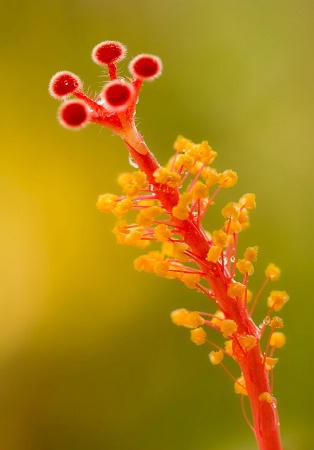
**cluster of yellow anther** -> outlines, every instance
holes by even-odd
[[[107,193],[99,197],[97,207],[104,212],[111,211],[120,219],[132,209],[134,214],[134,222],[130,224],[123,220],[119,220],[114,230],[117,240],[120,244],[144,247],[153,241],[161,244],[161,249],[151,251],[137,258],[134,263],[136,269],[171,279],[176,279],[185,284],[188,288],[200,290],[213,296],[206,284],[211,281],[206,276],[206,268],[216,264],[216,268],[227,276],[226,295],[234,307],[239,301],[246,305],[252,298],[252,292],[247,289],[248,279],[254,272],[254,264],[257,259],[258,246],[247,247],[242,257],[238,257],[236,251],[237,235],[249,226],[249,212],[256,208],[255,195],[251,193],[244,194],[237,202],[229,202],[222,208],[223,226],[210,234],[201,229],[201,222],[206,211],[220,190],[234,186],[238,178],[234,171],[227,170],[220,173],[211,166],[216,154],[205,140],[198,145],[180,135],[174,145],[175,153],[166,166],[157,168],[152,175],[153,182],[149,184],[143,171],[124,173],[117,179],[124,193],[121,197]],[[259,336],[241,332],[237,323],[219,310],[212,315],[179,309],[170,314],[174,324],[190,328],[190,338],[195,345],[211,344],[204,328],[209,327],[219,332],[225,340],[222,348],[214,344],[215,350],[209,353],[209,361],[214,365],[221,364],[225,355],[234,358],[233,348],[240,348],[247,354],[259,344]],[[283,327],[283,321],[280,317],[266,318],[263,332],[268,322],[271,329],[267,344],[267,350],[262,358],[262,363],[267,371],[272,370],[279,359],[273,357],[274,350],[283,346],[286,340],[284,334],[277,330]],[[207,253],[200,264],[198,256],[185,241],[185,230],[191,230],[191,224],[199,228],[207,242]],[[267,301],[269,317],[273,311],[279,311],[290,298],[285,291],[271,291]],[[280,269],[271,262],[265,270],[266,282],[278,280],[281,273]],[[247,396],[245,381],[242,375],[235,383],[235,392]],[[159,198],[159,193],[174,195],[179,200],[170,206]],[[267,392],[260,394],[260,401],[272,402],[274,398]],[[236,271],[242,276],[241,282],[236,280]],[[251,314],[259,296],[260,291],[252,305]]]

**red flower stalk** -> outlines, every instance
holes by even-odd
[[[267,300],[268,312],[261,326],[257,326],[252,318],[255,306],[268,282],[278,280],[281,270],[272,263],[265,270],[266,280],[254,299],[248,288],[248,281],[253,272],[258,250],[256,246],[247,248],[242,258],[237,256],[237,242],[239,233],[249,225],[249,211],[255,208],[255,195],[250,193],[243,195],[238,202],[230,202],[221,210],[225,221],[221,229],[208,233],[202,226],[204,215],[221,189],[232,187],[237,181],[237,175],[232,169],[219,173],[211,166],[217,154],[205,141],[198,145],[180,136],[175,143],[175,153],[165,167],[161,167],[137,130],[134,120],[136,105],[143,81],[156,79],[162,72],[161,60],[154,55],[143,54],[134,58],[128,66],[133,80],[127,82],[117,77],[116,63],[125,56],[126,48],[116,41],[105,41],[95,47],[92,53],[93,61],[105,67],[108,72],[110,80],[97,98],[90,98],[83,92],[80,78],[70,72],[59,72],[50,80],[49,91],[53,97],[63,99],[72,94],[77,99],[67,100],[61,105],[58,116],[60,123],[68,128],[77,129],[92,121],[110,129],[122,138],[131,158],[138,169],[132,173],[124,173],[117,179],[124,192],[121,196],[106,193],[98,198],[97,206],[102,211],[111,211],[120,219],[131,210],[137,211],[135,222],[130,224],[124,220],[119,220],[114,231],[120,244],[145,247],[154,242],[161,243],[161,250],[153,250],[135,259],[135,269],[183,282],[187,287],[205,293],[215,307],[213,312],[188,311],[184,309],[174,311],[171,315],[172,321],[177,325],[191,328],[191,340],[198,345],[206,344],[215,348],[208,354],[211,364],[222,366],[234,381],[235,392],[249,398],[253,421],[252,427],[260,450],[281,450],[281,444],[277,406],[269,381],[269,376],[278,360],[273,352],[285,344],[285,336],[278,329],[283,327],[282,319],[271,314],[280,311],[289,298],[285,291],[272,291]],[[222,362],[225,357],[233,360],[238,364],[241,374],[236,380]],[[222,346],[212,342],[207,337],[206,328],[216,330],[226,340]],[[266,348],[262,351],[261,338],[265,331],[269,330]]]

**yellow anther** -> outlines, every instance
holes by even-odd
[[[205,343],[207,335],[205,331],[202,327],[201,327],[191,330],[191,341],[197,345],[201,345]]]
[[[193,187],[192,189],[192,193],[193,197],[198,198],[207,198],[208,196],[208,188],[205,184],[200,181],[197,181]]]
[[[211,351],[208,356],[210,361],[213,365],[217,365],[220,364],[224,357],[224,354],[222,350],[217,350],[219,351]]]
[[[216,152],[209,146],[207,141],[201,141],[203,142],[199,145],[200,149],[201,160],[203,164],[207,165],[212,164],[212,163],[215,159],[217,155],[217,152]]]
[[[150,252],[146,255],[143,255],[135,259],[134,264],[135,269],[139,271],[145,271],[149,273],[154,273],[154,269],[157,261],[162,261],[163,259],[162,255],[158,252]]]
[[[133,178],[134,182],[138,187],[140,190],[147,189],[148,185],[147,178],[145,173],[141,171],[138,171],[133,173]]]
[[[266,357],[265,362],[265,369],[269,371],[272,370],[277,363],[279,359],[279,358]]]
[[[173,243],[171,242],[165,242],[162,244],[161,251],[162,255],[164,256],[173,257]]]
[[[285,335],[281,332],[273,332],[270,339],[270,345],[273,347],[278,348],[282,348],[285,344],[286,343],[286,339]]]
[[[167,182],[167,185],[170,187],[174,188],[180,186],[181,182],[181,175],[180,175],[176,172],[169,172],[169,178]]]
[[[121,174],[118,176],[117,182],[122,188],[126,185],[132,183],[133,179],[133,174],[129,173],[130,172],[126,172]]]
[[[214,315],[214,317],[212,317],[211,322],[215,325],[220,329],[221,324],[222,320],[226,319],[224,314],[221,310],[217,310]]]
[[[161,167],[157,169],[156,169],[153,175],[156,182],[162,184],[166,184],[169,178],[170,171],[168,169]]]
[[[115,234],[120,232],[125,234],[129,233],[129,226],[125,220],[121,220],[117,222],[115,228],[114,227],[113,231]]]
[[[274,330],[274,329],[283,328],[284,326],[283,320],[279,317],[276,316],[272,318],[269,324],[270,327]]]
[[[185,262],[189,260],[189,256],[184,253],[189,247],[188,246],[188,245],[182,242],[177,242],[173,243],[173,254],[174,258],[175,258],[181,262]]]
[[[232,356],[233,354],[233,341],[231,340],[226,340],[224,343],[225,351],[226,351],[228,355]]]
[[[99,197],[97,201],[96,206],[101,212],[104,212],[113,211],[116,206],[116,201],[117,203],[118,198],[116,195],[110,194],[104,194],[100,196]]]
[[[198,312],[190,312],[185,309],[180,309],[173,311],[171,314],[171,319],[173,323],[179,326],[183,326],[189,328],[196,328],[204,324],[204,319],[200,316]]]
[[[192,289],[196,288],[198,283],[199,283],[201,278],[199,274],[189,274],[185,273],[181,278],[181,280],[188,288]]]
[[[194,161],[192,157],[188,155],[182,154],[181,154],[176,158],[174,168],[177,170],[181,170],[179,169],[183,168],[186,170],[190,170],[192,167],[194,163]]]
[[[231,170],[225,170],[225,171],[219,174],[219,180],[218,178],[219,185],[223,188],[229,188],[233,186],[237,183],[238,177],[237,173]]]
[[[261,401],[264,401],[268,403],[272,403],[273,402],[273,398],[271,394],[267,392],[263,392],[263,393],[259,395],[258,399]]]
[[[222,247],[226,246],[228,238],[228,235],[222,230],[218,230],[220,231],[214,231],[212,235],[213,244],[216,246]]]
[[[240,224],[241,224],[242,230],[243,230],[249,227],[250,225],[249,216],[249,212],[246,208],[242,208],[238,219]]]
[[[113,211],[114,213],[117,217],[121,217],[124,215],[132,208],[133,204],[131,199],[127,198],[124,199],[116,202],[116,205]]]
[[[237,326],[236,322],[233,322],[235,321],[228,319],[226,319],[221,321],[220,329],[223,335],[223,337],[227,338],[232,334],[236,332],[238,327]]]
[[[252,247],[248,247],[245,252],[244,254],[244,258],[249,261],[254,262],[257,260],[258,248],[258,246],[254,246]]]
[[[242,299],[245,292],[246,286],[241,283],[237,282],[231,282],[228,287],[227,292],[227,293],[231,298],[236,299]]]
[[[280,278],[281,272],[281,270],[275,264],[271,263],[266,267],[265,273],[266,277],[272,281],[276,281]]]
[[[192,194],[188,193],[184,193],[180,196],[178,204],[172,208],[172,214],[177,218],[181,220],[185,220],[188,219],[189,215],[189,209],[188,205],[192,200]]]
[[[221,255],[222,249],[220,246],[212,246],[209,250],[207,255],[206,260],[216,263]]]
[[[186,151],[194,145],[189,139],[187,139],[180,135],[175,142],[174,147],[174,149],[178,152]]]
[[[172,322],[178,326],[186,326],[186,321],[187,315],[190,313],[185,309],[178,309],[172,312],[171,313],[171,318]]]
[[[200,161],[198,161],[196,160],[191,168],[190,172],[195,175],[199,172],[204,168],[204,164]]]
[[[235,393],[237,394],[248,395],[246,388],[246,384],[243,375],[236,380],[236,381],[234,385]]]
[[[143,229],[135,228],[133,229],[131,229],[129,233],[126,235],[125,236],[125,244],[134,245],[138,244],[140,240],[142,244],[143,242],[141,240],[143,236]],[[148,242],[149,241],[144,241],[144,243]]]
[[[219,182],[219,175],[216,169],[210,168],[206,168],[206,173],[204,173],[204,177],[206,185],[210,188]]]
[[[273,308],[274,311],[280,311],[284,305],[289,299],[289,295],[284,291],[271,291],[270,295],[267,300],[267,305],[269,308]]]
[[[132,199],[136,198],[139,192],[139,188],[136,184],[130,183],[125,185],[124,185],[123,189],[125,193],[127,196],[128,197]]]
[[[227,231],[228,235],[231,235],[240,233],[242,231],[242,227],[241,223],[237,220],[227,220],[224,227]]]
[[[245,275],[246,274],[250,276],[254,273],[254,267],[251,261],[249,261],[245,259],[239,259],[236,264],[236,266],[240,273]]]
[[[136,218],[136,224],[140,226],[144,226],[146,227],[151,225],[154,223],[156,216],[157,216],[163,212],[162,208],[158,206],[150,206],[152,207],[145,208],[140,211]]]
[[[228,202],[230,203],[226,204],[222,210],[222,214],[224,218],[227,218],[238,219],[238,218],[240,214],[240,208],[237,203],[233,202]]]
[[[154,271],[157,276],[163,277],[167,277],[169,270],[169,262],[166,260],[162,260],[164,261],[157,261],[154,266]]]
[[[241,208],[244,207],[249,210],[255,209],[256,207],[255,194],[251,193],[249,193],[244,195],[240,198],[240,199],[238,203]]]
[[[240,335],[239,337],[238,335],[238,340],[241,346],[244,350],[248,351],[255,347],[257,344],[257,340],[255,336],[251,335]]]
[[[158,242],[166,242],[167,240],[171,238],[172,234],[171,230],[168,228],[166,224],[160,224],[156,226],[154,230],[154,235],[155,237]]]

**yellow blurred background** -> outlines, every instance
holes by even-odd
[[[292,298],[283,312],[287,342],[275,371],[274,393],[278,401],[285,450],[309,450],[313,448],[313,286],[313,216],[314,76],[314,3],[310,0],[180,0],[64,0],[40,1],[12,0],[1,5],[1,203],[0,450],[250,450],[256,448],[253,436],[242,416],[239,398],[233,394],[233,384],[220,369],[209,365],[206,348],[195,348],[189,341],[189,333],[170,324],[169,311],[181,307],[212,310],[205,298],[174,282],[133,271],[133,260],[141,251],[117,246],[112,232],[114,217],[101,215],[95,208],[96,197],[103,192],[117,192],[116,176],[129,168],[126,152],[118,138],[94,125],[76,133],[63,129],[55,120],[58,104],[47,93],[48,80],[58,70],[69,70],[78,74],[92,92],[101,88],[103,77],[99,68],[89,60],[92,47],[102,40],[119,40],[128,46],[130,58],[142,52],[160,55],[164,65],[163,77],[144,86],[138,108],[139,127],[161,163],[169,158],[176,135],[182,134],[196,141],[206,139],[218,153],[217,170],[232,168],[240,174],[238,186],[218,197],[216,216],[206,218],[208,230],[219,227],[219,211],[225,201],[237,200],[244,192],[256,192],[258,209],[252,213],[252,227],[242,235],[239,246],[260,245],[259,259],[250,288],[256,291],[263,281],[264,268],[270,260],[281,267],[284,275],[274,288],[287,290]],[[254,317],[260,322],[267,309],[262,300]]]

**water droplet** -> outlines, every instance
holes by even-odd
[[[133,167],[137,169],[138,169],[138,166],[134,160],[130,155],[129,157],[129,164]]]
[[[235,258],[233,255],[230,259],[230,260],[233,264],[235,262]]]

